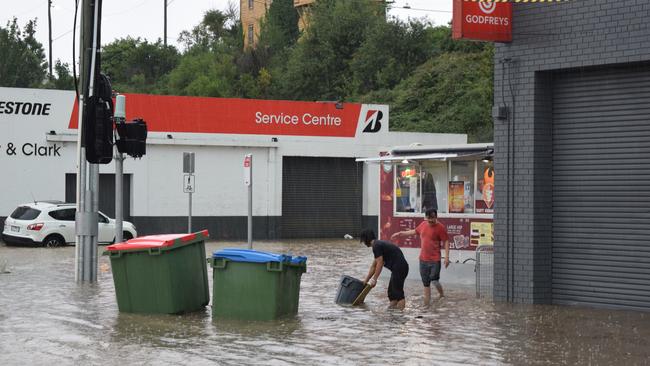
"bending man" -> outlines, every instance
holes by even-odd
[[[363,283],[374,287],[384,266],[391,271],[391,275],[387,293],[390,303],[390,308],[405,309],[405,304],[404,283],[409,271],[409,267],[400,248],[393,244],[387,241],[377,240],[374,231],[370,229],[366,229],[360,233],[360,241],[368,247],[372,247],[373,253],[375,258]]]

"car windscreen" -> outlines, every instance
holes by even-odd
[[[25,206],[21,206],[17,208],[16,208],[12,214],[10,216],[11,218],[19,220],[32,220],[39,216],[39,215],[41,211],[36,209]]]

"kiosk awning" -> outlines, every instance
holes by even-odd
[[[356,161],[359,162],[373,163],[390,162],[399,162],[405,160],[439,160],[444,161],[449,158],[453,158],[458,157],[458,154],[451,154],[437,153],[435,154],[421,154],[403,155],[397,156],[389,155],[380,157],[366,158],[357,158]]]
[[[450,159],[464,159],[471,158],[480,159],[485,158],[492,159],[494,152],[493,144],[472,144],[439,146],[419,146],[397,147],[392,149],[387,155],[378,157],[358,158],[355,160],[358,162],[372,163],[391,162],[400,162],[406,160],[412,161],[429,160],[437,160],[444,161]]]

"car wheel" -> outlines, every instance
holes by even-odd
[[[123,240],[126,241],[132,239],[133,237],[131,233],[127,231],[124,231],[123,234]]]
[[[45,247],[52,248],[62,246],[65,244],[63,238],[59,235],[54,234],[47,236],[43,242],[43,246]]]

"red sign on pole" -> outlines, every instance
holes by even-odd
[[[248,153],[245,157],[243,167],[244,165],[244,183],[247,187],[251,185],[251,179],[252,159],[252,155]]]
[[[508,2],[478,1],[454,0],[453,7],[452,34],[452,39],[469,39],[502,42],[510,42],[512,39],[512,4]]]

